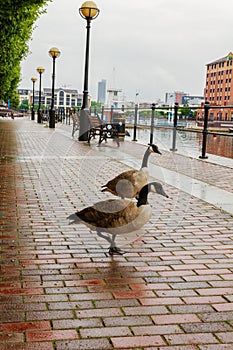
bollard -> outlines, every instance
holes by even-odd
[[[113,118],[113,123],[114,123],[117,130],[117,136],[119,140],[120,141],[124,141],[125,135],[125,116],[123,111],[118,111],[114,113]]]
[[[176,137],[177,125],[178,113],[178,109],[179,105],[176,101],[174,108],[174,112],[173,129],[173,136],[172,149],[171,147],[170,151],[177,151],[176,146]]]
[[[111,112],[110,110],[111,115],[110,117],[110,121],[112,124],[114,120],[113,119],[113,111],[114,107],[112,105],[111,107]]]
[[[150,134],[150,144],[153,144],[153,139],[154,123],[154,117],[155,105],[153,102],[152,105],[151,110],[152,108],[151,119]]]
[[[101,112],[101,120],[104,120],[104,105],[102,105]]]
[[[134,127],[133,140],[131,141],[137,141],[136,137],[137,127],[138,111],[138,104],[135,104],[135,108],[134,121]]]
[[[207,156],[206,155],[206,145],[207,141],[208,127],[208,121],[209,107],[210,109],[209,103],[210,102],[206,101],[204,107],[204,124],[202,134],[203,134],[202,145],[202,155],[198,157],[201,159],[206,159],[209,157]]]

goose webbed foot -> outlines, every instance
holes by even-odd
[[[122,255],[126,252],[124,251],[119,248],[114,246],[115,247],[110,247],[109,250],[109,255]]]

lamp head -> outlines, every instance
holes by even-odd
[[[54,47],[53,47],[49,50],[49,54],[52,58],[56,58],[60,56],[60,50],[58,48]]]
[[[34,84],[37,80],[37,78],[36,77],[32,77],[31,80]]]
[[[46,70],[44,68],[40,66],[40,67],[37,68],[37,72],[41,74]]]
[[[94,19],[98,16],[99,12],[99,10],[97,6],[94,1],[85,1],[81,6],[79,10],[80,16],[86,19]]]

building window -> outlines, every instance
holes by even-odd
[[[67,94],[66,97],[66,106],[69,106],[70,104],[70,95]]]

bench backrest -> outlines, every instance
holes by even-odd
[[[98,115],[94,115],[94,116],[89,115],[88,117],[90,125],[91,128],[95,128],[99,127],[103,124],[101,120]]]

